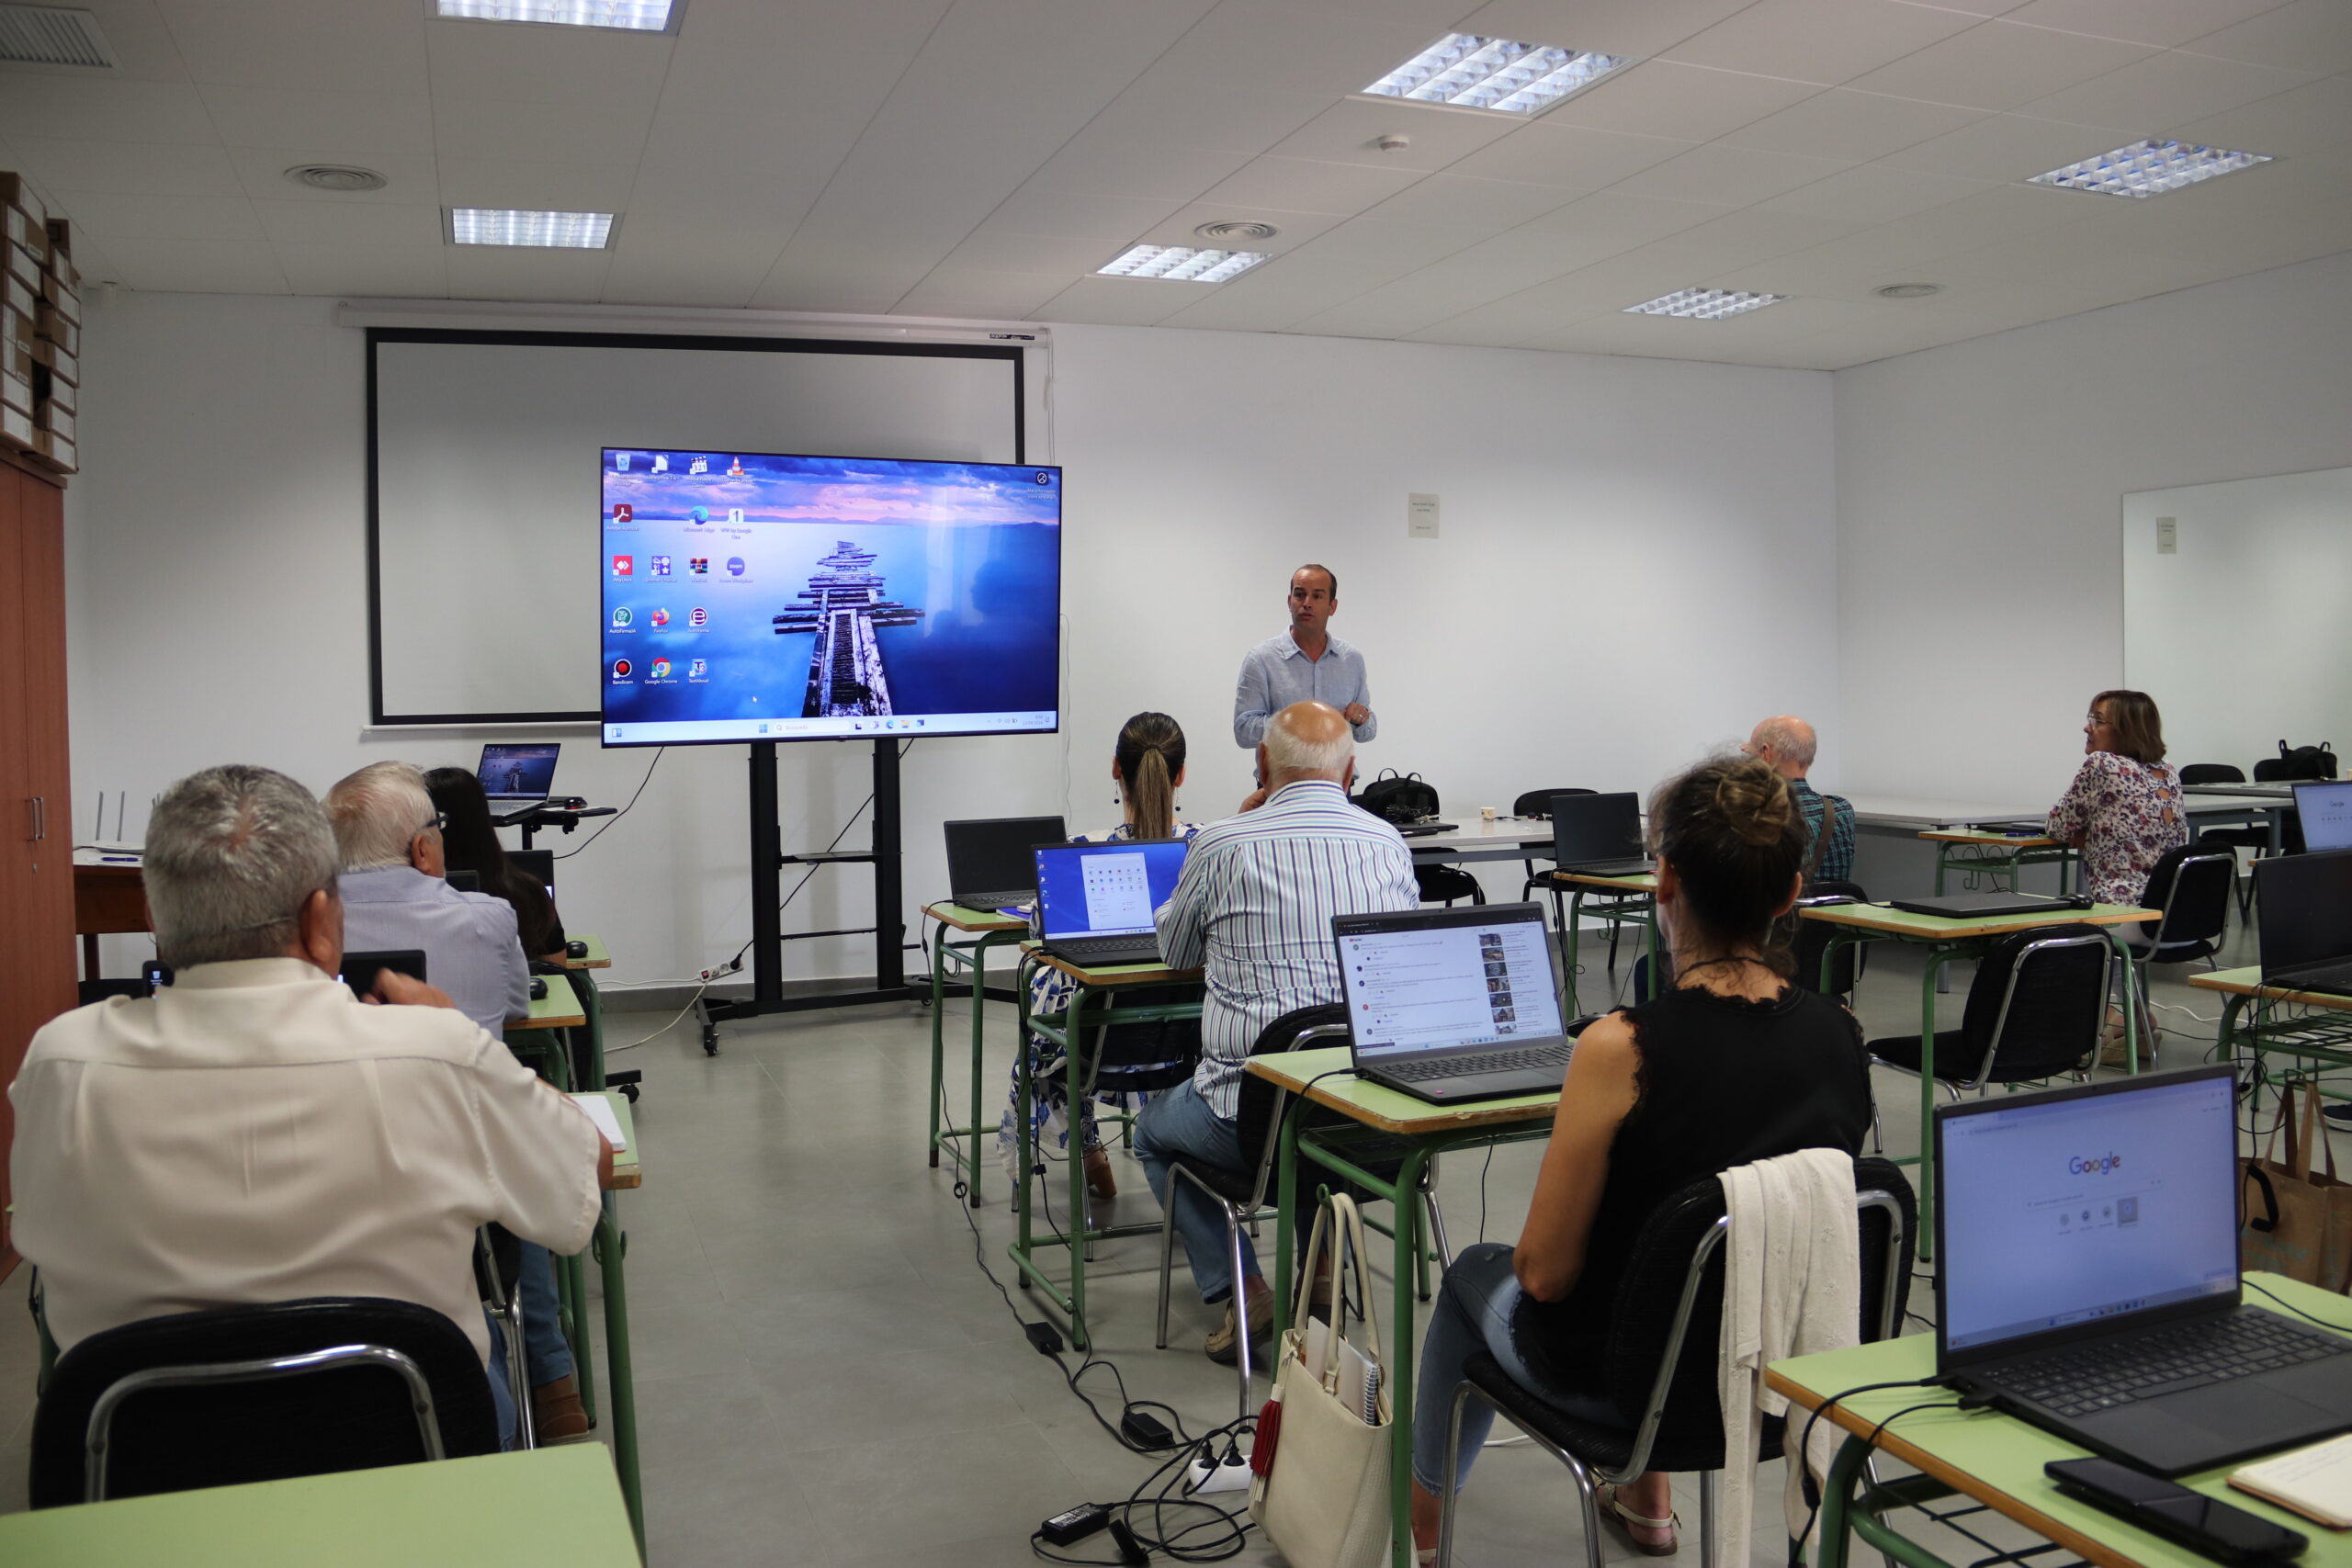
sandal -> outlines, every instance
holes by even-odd
[[[1618,1487],[1604,1483],[1597,1496],[1604,1520],[1614,1525],[1637,1552],[1649,1556],[1671,1556],[1679,1549],[1676,1532],[1679,1517],[1671,1513],[1665,1518],[1653,1518],[1634,1513],[1619,1500]],[[1645,1540],[1632,1532],[1637,1527],[1644,1529],[1668,1531],[1668,1539],[1662,1542]]]
[[[1083,1168],[1086,1186],[1094,1198],[1107,1201],[1115,1198],[1117,1191],[1115,1178],[1107,1151],[1102,1146],[1085,1148],[1083,1155]]]

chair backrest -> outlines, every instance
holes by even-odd
[[[1132,1092],[1167,1089],[1192,1077],[1203,1047],[1198,1016],[1118,1022],[1117,1012],[1197,1004],[1198,987],[1152,987],[1114,992],[1113,1007],[1114,1021],[1096,1029],[1091,1045],[1090,1090]]]
[[[2226,914],[2233,901],[2236,867],[2233,851],[2194,842],[2167,851],[2153,867],[2142,899],[2143,906],[2163,911],[2158,922],[2143,922],[2139,930],[2160,949],[2193,943],[2218,943],[2222,935]]]
[[[1283,1014],[1264,1030],[1251,1046],[1251,1056],[1289,1051],[1301,1045],[1300,1036],[1309,1030],[1329,1030],[1335,1032],[1304,1042],[1307,1047],[1326,1047],[1347,1043],[1347,1010],[1344,1003],[1316,1004]],[[1276,1106],[1283,1094],[1267,1079],[1246,1074],[1241,1079],[1237,1108],[1238,1143],[1248,1167],[1262,1170],[1276,1126]]]
[[[2105,1018],[2111,946],[2098,928],[2072,923],[2030,928],[2004,936],[1984,955],[1971,987],[1963,1016],[1962,1055],[1957,1063],[1975,1083],[2010,1082],[2045,1077],[2069,1069],[2098,1045]]]
[[[2185,764],[2178,769],[2180,782],[2185,784],[2242,784],[2247,782],[2245,773],[2234,765],[2220,763]]]
[[[497,1452],[501,1446],[494,1404],[482,1362],[465,1333],[440,1313],[415,1303],[381,1298],[335,1297],[191,1312],[147,1319],[89,1336],[61,1357],[34,1414],[29,1503],[38,1507]]]
[[[1796,967],[1795,981],[1805,989],[1838,997],[1849,996],[1854,989],[1861,944],[1850,942],[1840,947],[1833,966],[1831,984],[1825,993],[1821,981],[1822,959],[1838,929],[1823,921],[1797,919],[1791,946]],[[1847,880],[1817,878],[1805,883],[1802,897],[1844,896],[1860,903],[1869,899],[1861,885]]]
[[[1547,818],[1550,815],[1550,803],[1553,796],[1564,795],[1590,795],[1598,792],[1590,789],[1568,787],[1527,791],[1518,795],[1513,803],[1512,813],[1516,817]]]
[[[1712,1175],[1675,1193],[1650,1213],[1616,1295],[1603,1361],[1604,1391],[1618,1409],[1638,1415],[1650,1438],[1688,1443],[1722,1429],[1718,1393],[1725,1206],[1721,1180]],[[1872,1156],[1854,1160],[1860,1248],[1860,1341],[1867,1343],[1901,1332],[1910,1283],[1905,1246],[1916,1230],[1917,1198],[1898,1166]],[[1638,1453],[1646,1454],[1649,1445],[1636,1430]],[[1672,1371],[1661,1379],[1671,1354]]]

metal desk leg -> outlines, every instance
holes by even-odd
[[[1933,1072],[1938,981],[1947,964],[1959,954],[1956,948],[1944,947],[1928,950],[1923,974],[1921,1053],[1920,1064],[1919,1179],[1917,1184],[1919,1213],[1931,1214],[1936,1174],[1933,1154],[1933,1119],[1938,1084]],[[1922,1262],[1932,1260],[1933,1227],[1924,1224],[1918,1227],[1917,1256]]]
[[[1084,1181],[1081,1051],[1076,1047],[1084,1035],[1078,1025],[1087,996],[1083,988],[1074,997],[1064,1055],[1066,1114],[1070,1146],[1065,1162],[1069,1190],[1070,1282],[1069,1289],[1072,1347],[1082,1352],[1091,1349],[1087,1321],[1085,1272],[1091,1224]],[[1245,1280],[1236,1279],[1233,1286],[1242,1308],[1246,1308]],[[1247,1333],[1245,1310],[1242,1332]],[[1171,1184],[1170,1200],[1176,1196]]]
[[[1018,1168],[1013,1182],[1016,1225],[1016,1256],[1022,1266],[1016,1269],[1016,1281],[1024,1292],[1032,1289],[1030,1274],[1033,1243],[1031,1182],[1036,1156],[1034,1139],[1034,1087],[1032,1079],[1032,1055],[1028,1043],[1032,1032],[1026,964],[1016,964],[1015,1131]]]
[[[928,1107],[928,1165],[933,1168],[938,1168],[942,1133],[944,1086],[944,968],[948,945],[944,926],[931,955],[931,1028],[930,1089]]]
[[[1572,1000],[1571,1015],[1581,1015],[1582,1004],[1578,995],[1580,913],[1586,892],[1581,886],[1576,886],[1568,893],[1567,918],[1563,929],[1566,988]]]
[[[616,1224],[611,1197],[607,1194],[592,1245],[601,1267],[609,1369],[614,1459],[641,1559],[644,1553],[644,1523],[633,1391],[633,1371],[628,1331],[624,1264],[627,1239]]]
[[[584,1051],[581,1054],[580,1069],[576,1074],[582,1088],[592,1092],[606,1089],[605,1064],[601,1012],[601,995],[591,970],[571,971],[570,977],[586,1020],[583,1032]]]
[[[1274,1287],[1276,1324],[1285,1325],[1291,1322],[1295,1310],[1293,1260],[1297,1219],[1294,1202],[1298,1166],[1297,1143],[1301,1117],[1296,1109],[1307,1103],[1301,1096],[1290,1096],[1277,1133],[1276,1253]]]
[[[1871,1455],[1872,1447],[1859,1435],[1849,1435],[1836,1455],[1824,1483],[1817,1533],[1815,1568],[1846,1568],[1849,1542],[1848,1515],[1853,1491]]]
[[[968,961],[973,973],[970,1064],[971,1129],[968,1143],[968,1201],[971,1207],[980,1207],[980,1175],[982,1156],[983,1031],[988,951],[992,942],[986,936],[975,947]],[[1016,1050],[1026,1054],[1026,1033],[1016,1037]]]
[[[1415,1195],[1430,1156],[1428,1149],[1417,1143],[1406,1155],[1395,1180],[1392,1269],[1393,1294],[1392,1342],[1388,1363],[1395,1380],[1391,1389],[1391,1568],[1413,1568],[1414,1551],[1410,1527],[1412,1404],[1414,1394],[1415,1267],[1421,1252],[1421,1207]]]

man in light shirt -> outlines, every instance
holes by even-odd
[[[1264,738],[1271,716],[1296,703],[1317,702],[1335,709],[1345,718],[1355,742],[1368,742],[1377,735],[1377,719],[1371,707],[1363,656],[1351,645],[1329,636],[1327,624],[1338,606],[1336,575],[1327,567],[1310,562],[1292,574],[1288,601],[1292,626],[1286,632],[1255,646],[1247,655],[1238,681],[1234,719],[1235,742],[1245,749],[1258,746]]]
[[[9,1093],[17,1122],[11,1164],[16,1247],[42,1270],[47,1322],[62,1350],[107,1328],[166,1314],[326,1295],[385,1296],[417,1303],[448,1315],[482,1356],[505,1429],[514,1419],[470,1269],[476,1228],[490,1222],[565,1253],[586,1246],[599,1214],[613,1153],[585,1113],[542,1084],[435,987],[387,972],[368,1006],[340,983],[343,923],[334,834],[317,802],[296,782],[264,768],[234,765],[207,770],[172,785],[153,807],[142,867],[160,957],[175,981],[152,998],[116,998],[62,1015],[37,1032]]]
[[[1168,1163],[1176,1156],[1240,1172],[1250,1164],[1239,1145],[1238,1113],[1242,1068],[1260,1033],[1286,1012],[1342,998],[1330,921],[1338,914],[1413,909],[1420,903],[1409,851],[1396,828],[1349,804],[1346,791],[1354,773],[1353,739],[1344,716],[1322,703],[1302,702],[1273,715],[1258,750],[1261,787],[1242,803],[1242,816],[1206,828],[1193,840],[1176,889],[1157,916],[1161,952],[1170,968],[1206,967],[1202,1058],[1192,1080],[1151,1100],[1136,1122],[1135,1146],[1156,1198],[1170,1206],[1204,1303],[1227,1303],[1227,1323],[1208,1337],[1206,1353],[1222,1363],[1235,1360],[1240,1315],[1232,1305],[1238,1283],[1253,1338],[1271,1323],[1272,1303],[1247,1236],[1243,1238],[1244,1280],[1233,1281],[1223,1220],[1196,1190],[1171,1180]]]

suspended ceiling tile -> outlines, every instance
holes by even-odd
[[[219,140],[198,90],[193,85],[119,80],[85,74],[74,76],[11,73],[0,78],[0,137],[215,145]]]
[[[1782,111],[1731,132],[1722,140],[1731,146],[1854,163],[1873,160],[1960,129],[1984,117],[1984,111],[1838,88],[1825,91]]]
[[[525,299],[560,301],[592,301],[600,299],[610,258],[608,253],[474,246],[450,247],[445,252],[451,296],[463,299]]]
[[[188,143],[147,143],[59,140],[26,136],[11,139],[10,147],[18,163],[12,167],[37,178],[48,188],[130,195],[243,196],[243,189],[227,155],[220,147]]]
[[[1565,48],[1645,57],[1656,56],[1744,8],[1754,0],[1493,0],[1461,21],[1458,30]]]
[[[823,175],[794,162],[772,163],[761,152],[709,155],[698,124],[695,136],[680,136],[674,124],[656,132],[636,162],[627,202],[632,216],[691,221],[719,220],[747,231],[781,224],[787,234],[805,216],[826,183]]]
[[[1351,97],[1334,105],[1269,149],[1275,155],[1328,162],[1360,164],[1385,171],[1435,171],[1525,126],[1522,118],[1492,112],[1396,102],[1381,98]],[[1403,135],[1410,144],[1397,151],[1384,151],[1374,144],[1380,138]]]
[[[1265,208],[1348,215],[1357,213],[1391,197],[1422,177],[1421,171],[1270,156],[1255,159],[1199,196],[1202,204],[1243,209]]]
[[[2168,122],[2163,134],[2201,144],[2263,152],[2278,157],[2317,153],[2352,145],[2352,77],[2333,76],[2230,111],[2187,123]]]
[[[433,122],[436,152],[443,158],[562,164],[598,164],[633,168],[646,142],[650,117],[650,107],[617,108],[586,99],[560,104],[440,97],[434,99]]]
[[[1995,182],[1963,179],[1897,169],[1883,164],[1870,164],[1849,169],[1758,203],[1756,210],[1792,212],[1864,224],[1885,223],[1989,188]]]
[[[428,25],[424,3],[319,4],[314,0],[161,0],[160,6],[195,82],[260,86],[294,85],[308,90],[415,93],[428,91],[424,35]]]
[[[327,246],[435,248],[444,243],[440,208],[355,200],[329,202],[256,198],[250,202],[266,237],[276,243],[294,243]]]
[[[597,106],[619,116],[640,116],[651,110],[672,61],[676,35],[604,28],[435,19],[424,23],[432,93],[438,97],[533,101],[548,105]],[[697,6],[689,4],[684,23],[694,26]]]
[[[2130,136],[2144,136],[2168,121],[2206,118],[2303,85],[2313,79],[2310,73],[2209,57],[2170,52],[2143,60],[2022,107],[2019,112],[2031,117],[2113,128]]]
[[[1194,246],[1236,250],[1252,250],[1278,255],[1290,254],[1300,245],[1347,220],[1340,214],[1298,212],[1277,209],[1237,208],[1228,204],[1202,202],[1182,206],[1145,229],[1122,236],[1115,242],[1101,248],[1101,261],[1107,261],[1135,243]],[[1214,241],[1194,231],[1203,224],[1237,220],[1267,222],[1278,231],[1272,239],[1262,242],[1237,239]]]
[[[1094,272],[1112,257],[1112,248],[1096,240],[1026,234],[1001,230],[975,231],[946,254],[939,268],[981,272],[1057,275],[1065,286],[1074,275]]]
[[[1989,20],[1845,84],[1860,89],[1996,111],[2009,110],[2156,52],[2152,47],[2026,26],[2004,19]]]
[[[119,237],[107,241],[106,250],[117,279],[131,288],[155,291],[279,295],[291,291],[272,246],[259,240],[170,239]]]
[[[438,160],[441,201],[447,206],[621,212],[625,207],[631,182],[631,169],[604,164],[540,162],[445,156]]]
[[[1089,133],[1080,136],[1043,163],[1027,179],[1023,188],[1104,197],[1191,200],[1248,163],[1246,155],[1229,151],[1180,144],[1116,140]]]
[[[1005,199],[978,228],[983,232],[998,230],[1092,240],[1104,243],[1131,241],[1182,209],[1181,202],[1171,198],[1137,198],[1056,191],[1024,186]]]
[[[2171,49],[2278,7],[2281,0],[2033,0],[2007,15],[2014,21]]]
[[[1570,125],[1539,122],[1461,161],[1446,172],[1456,175],[1551,186],[1572,192],[1594,192],[1692,149],[1696,141],[1616,134]]]
[[[1261,153],[1310,123],[1330,107],[1330,99],[1298,92],[1232,87],[1196,71],[1153,67],[1122,91],[1088,126],[1088,134],[1131,141],[1182,144],[1247,155]]]
[[[1479,179],[1440,173],[1423,180],[1366,211],[1364,217],[1388,222],[1420,224],[1462,235],[1466,242],[1490,236],[1561,208],[1573,197],[1555,187],[1518,182]]]
[[[395,152],[429,154],[434,151],[432,100],[426,95],[311,91],[292,88],[207,85],[198,89],[221,141],[232,147],[281,147],[311,144],[343,146],[369,145]]]
[[[228,148],[227,155],[247,194],[257,198],[325,202],[383,200],[410,205],[437,203],[440,185],[436,162],[427,153],[386,154],[379,150],[328,143],[308,147],[280,148]],[[322,192],[287,179],[285,170],[315,163],[348,164],[372,169],[388,176],[389,186],[376,193]]]
[[[2289,69],[2330,72],[2352,71],[2352,8],[2339,0],[2292,0],[2245,21],[2199,37],[2183,46],[2192,52]]]
[[[177,43],[153,0],[71,0],[74,6],[94,12],[116,63],[115,75],[123,80],[185,82],[190,79]],[[67,79],[89,77],[85,68],[10,65],[4,68],[12,79],[21,73],[52,74]]]
[[[1624,193],[1693,201],[1741,204],[1761,200],[1838,173],[1851,165],[1844,163],[1713,143],[1697,148],[1624,180],[1615,188]]]
[[[2103,129],[2003,113],[1885,156],[1880,163],[1892,167],[1957,177],[2017,182],[2090,157],[2120,144],[2113,131]]]
[[[902,314],[973,317],[1019,320],[1043,306],[1068,287],[1072,280],[1067,273],[1041,274],[944,266],[935,270],[899,302],[894,310]]]
[[[1458,234],[1429,225],[1385,222],[1366,217],[1346,221],[1312,242],[1313,254],[1323,259],[1362,264],[1368,268],[1396,268],[1397,276],[1428,265],[1464,248],[1468,242]]]
[[[265,239],[251,201],[242,195],[229,197],[107,194],[61,189],[56,193],[59,206],[74,225],[103,240],[144,239],[257,243]]]
[[[274,250],[291,292],[303,295],[400,298],[440,298],[448,294],[447,257],[439,242],[424,246],[390,246],[279,242]]]
[[[1648,61],[1633,65],[1545,113],[1548,123],[1631,134],[1706,141],[1796,104],[1822,90],[1817,84],[1668,61]]]
[[[1669,59],[1828,85],[1843,83],[1950,37],[1977,24],[1968,13],[1893,4],[1888,0],[1759,0],[1664,53]]]
[[[1306,95],[1326,104],[1359,91],[1426,47],[1437,35],[1425,21],[1370,21],[1302,6],[1268,5],[1256,0],[1221,4],[1170,44],[1140,79],[1162,89],[1182,85],[1233,91]],[[1078,7],[1086,14],[1099,15],[1098,7]]]
[[[1075,281],[1029,314],[1028,319],[1109,324],[1149,325],[1196,301],[1194,294],[1223,286],[1154,279],[1088,276]]]

